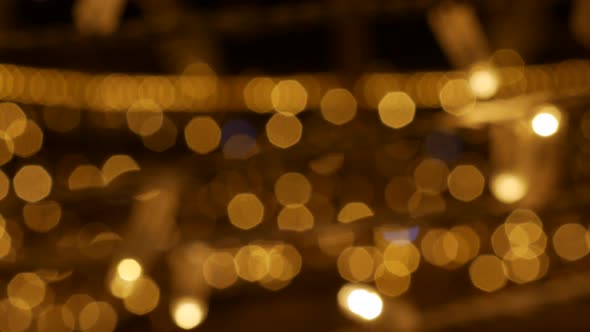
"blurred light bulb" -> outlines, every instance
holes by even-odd
[[[197,300],[192,298],[185,297],[180,299],[175,302],[172,308],[172,313],[173,319],[177,326],[183,329],[188,330],[194,328],[203,322],[207,314],[205,305],[201,302]]]
[[[540,136],[545,137],[551,136],[557,132],[559,128],[561,114],[555,106],[547,105],[546,106],[542,106],[532,120],[531,123],[532,128],[535,133]]]
[[[508,173],[501,173],[494,177],[491,183],[491,190],[495,197],[502,202],[507,203],[513,203],[521,199],[526,195],[528,188],[526,181],[521,177],[514,174]]]
[[[117,266],[117,272],[120,278],[126,281],[135,281],[141,276],[142,272],[142,268],[138,261],[134,259],[130,258],[122,259]]]
[[[338,294],[338,300],[341,307],[352,314],[364,320],[373,320],[381,315],[383,307],[383,302],[380,295],[371,288],[365,286],[348,284],[341,288]]]
[[[472,72],[469,78],[469,85],[471,90],[474,95],[481,99],[486,99],[491,97],[495,95],[499,87],[499,79],[495,72],[490,69],[484,68],[479,68]]]

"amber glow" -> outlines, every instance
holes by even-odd
[[[381,315],[383,308],[383,302],[380,296],[371,288],[365,286],[350,284],[343,286],[338,293],[338,302],[341,308],[347,312],[363,320],[373,320],[377,318]]]
[[[518,201],[522,199],[527,193],[528,189],[528,185],[525,179],[524,179],[518,175],[511,173],[501,173],[492,178],[490,188],[495,197],[499,200],[504,203],[513,203]]]
[[[555,106],[551,105],[546,105],[539,107],[538,112],[531,121],[531,126],[535,134],[544,137],[552,136],[558,131],[560,123],[561,116],[561,112]]]
[[[193,329],[203,322],[206,317],[207,312],[206,307],[202,302],[196,299],[188,297],[184,297],[175,301],[172,306],[171,310],[173,319],[176,325],[181,328],[187,330]]]
[[[132,258],[125,258],[119,262],[116,269],[118,276],[122,279],[126,281],[135,281],[141,276],[142,272],[142,268],[138,261]]]

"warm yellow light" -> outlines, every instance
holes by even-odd
[[[285,149],[290,147],[298,143],[302,135],[303,127],[298,118],[292,115],[287,115],[280,113],[275,113],[268,121],[265,128],[269,142],[275,146]]]
[[[375,269],[375,262],[374,255],[377,248],[367,247],[355,247],[357,246],[347,248],[342,252],[338,258],[337,263],[338,271],[343,278],[355,282],[370,281],[373,276],[373,273]]]
[[[185,297],[180,299],[175,302],[172,308],[172,316],[174,321],[176,325],[183,329],[188,330],[192,329],[202,323],[205,318],[207,313],[205,305],[202,302],[192,298]]]
[[[458,165],[449,175],[447,181],[449,191],[453,197],[461,201],[468,202],[473,200],[482,195],[485,184],[485,179],[481,172],[473,165]]]
[[[53,201],[42,201],[44,202],[32,203],[27,203],[23,209],[23,219],[28,228],[37,232],[47,232],[56,227],[60,220],[62,213],[60,203]]]
[[[362,202],[350,202],[345,205],[340,211],[337,217],[337,220],[342,223],[350,223],[358,220],[367,218],[373,216],[374,214],[370,207],[366,204]]]
[[[579,260],[588,254],[590,249],[589,250],[590,235],[585,227],[580,224],[574,223],[568,223],[560,226],[553,236],[553,245],[556,253],[562,258],[569,261]]]
[[[311,196],[312,188],[311,184],[305,175],[295,172],[289,172],[281,175],[276,181],[274,185],[274,189],[275,195],[280,204],[293,207],[308,203]]]
[[[295,206],[285,206],[279,213],[277,217],[278,225],[280,230],[301,232],[309,230],[314,227],[314,217],[307,207],[303,205],[299,205]]]
[[[507,281],[506,274],[506,268],[503,262],[495,256],[491,255],[480,255],[472,263],[469,269],[469,273],[472,283],[478,288],[487,292],[493,292],[505,286]]]
[[[535,115],[531,122],[532,130],[538,135],[544,137],[552,136],[558,131],[560,122],[560,112],[556,107],[552,106],[545,106],[540,109],[540,112]]]
[[[151,278],[142,276],[133,282],[133,286],[130,293],[123,298],[124,306],[128,311],[137,315],[144,315],[152,311],[157,307],[160,297],[160,291],[158,285]]]
[[[221,130],[213,118],[206,116],[197,116],[190,121],[185,128],[184,133],[187,146],[192,150],[200,154],[206,154],[216,149],[220,142],[221,138]]]
[[[495,197],[502,202],[507,203],[513,203],[523,198],[526,194],[528,190],[528,186],[525,180],[521,177],[515,174],[509,173],[501,173],[494,177],[491,183],[491,190]]]
[[[378,110],[379,116],[382,123],[392,128],[397,129],[404,127],[413,121],[415,114],[416,107],[414,102],[410,96],[404,92],[389,92],[379,101]]]
[[[355,117],[357,110],[357,103],[355,97],[346,89],[337,88],[337,89],[328,90],[321,100],[320,105],[322,115],[325,120],[336,125],[342,125],[350,121]]]
[[[206,258],[203,264],[203,275],[206,282],[211,286],[220,289],[224,289],[229,287],[234,284],[237,280],[236,268],[234,262],[234,258],[229,252],[214,252]]]
[[[446,189],[447,181],[447,177],[449,173],[449,169],[443,161],[436,159],[429,158],[420,162],[414,171],[414,177],[416,185],[421,191],[433,194],[437,194]]]
[[[273,106],[277,112],[294,115],[304,110],[307,104],[308,95],[306,89],[297,80],[284,80],[277,83],[272,90],[271,95],[271,99]]]
[[[461,116],[473,110],[475,104],[476,98],[472,90],[468,81],[464,79],[452,79],[444,84],[439,93],[440,104],[444,111],[456,116]]]
[[[416,247],[410,242],[392,242],[385,248],[383,255],[383,264],[388,271],[399,276],[404,276],[416,271],[420,262],[420,253]]]
[[[104,181],[104,184],[108,184],[116,178],[121,175],[128,172],[141,170],[136,161],[132,157],[122,154],[114,155],[108,158],[103,165],[101,170]]]
[[[473,94],[477,97],[481,99],[486,99],[491,97],[495,95],[498,89],[499,85],[499,79],[496,73],[492,70],[488,68],[477,68],[472,71],[469,77],[469,85]]]
[[[80,190],[92,188],[99,188],[104,186],[104,180],[103,175],[100,169],[93,165],[88,164],[84,164],[78,166],[73,170],[68,179],[68,188],[73,191],[76,190]]]
[[[14,148],[14,154],[20,157],[27,158],[32,156],[41,150],[43,142],[44,136],[43,132],[39,126],[35,122],[31,120],[26,120],[25,130],[22,134],[15,138],[13,138]]]
[[[117,266],[117,272],[120,278],[126,281],[135,281],[141,276],[142,272],[142,268],[138,261],[134,259],[130,258],[122,259]]]
[[[21,168],[14,177],[13,182],[15,192],[18,197],[28,202],[37,202],[48,196],[51,191],[52,185],[52,179],[50,175],[43,167],[36,165],[28,165]]]
[[[10,180],[6,174],[1,170],[0,171],[0,201],[4,199],[8,194],[10,190]]]
[[[380,296],[371,288],[364,286],[348,284],[342,287],[338,294],[339,305],[352,314],[364,320],[373,320],[381,315],[383,308],[383,302]]]
[[[142,141],[145,147],[153,151],[158,152],[162,152],[170,148],[175,145],[178,132],[178,130],[174,122],[165,116],[163,119],[162,125],[160,127],[156,132],[148,136],[142,136]]]
[[[8,298],[12,305],[22,309],[31,309],[41,304],[45,298],[47,287],[45,283],[37,274],[31,273],[19,273],[13,277],[7,286],[6,291]]]
[[[162,110],[157,103],[150,99],[140,99],[132,105],[126,114],[126,118],[129,129],[140,136],[148,136],[154,134],[162,127],[164,115]]]
[[[237,227],[245,230],[253,228],[262,222],[264,214],[264,206],[257,196],[251,193],[240,193],[233,197],[227,207],[227,211],[230,222]]]

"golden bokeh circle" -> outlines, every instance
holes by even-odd
[[[36,165],[27,165],[18,170],[13,179],[13,184],[16,195],[20,198],[31,203],[40,201],[50,194],[52,187],[52,179],[50,175],[42,166]]]

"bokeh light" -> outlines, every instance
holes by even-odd
[[[355,316],[363,320],[373,320],[377,318],[381,315],[383,308],[383,301],[377,292],[367,286],[351,284],[346,284],[338,291],[338,302],[341,308],[346,312]]]
[[[275,110],[280,113],[290,114],[294,115],[304,110],[307,104],[308,94],[302,84],[295,80],[281,80],[273,88],[271,92],[271,98],[272,104]]]
[[[35,203],[27,203],[23,209],[23,218],[27,227],[32,230],[38,232],[47,232],[56,227],[60,221],[62,212],[60,204],[54,201],[42,201]]]
[[[481,99],[486,99],[490,98],[494,96],[498,90],[500,84],[498,75],[492,68],[488,67],[481,66],[477,66],[472,69],[469,75],[469,85],[473,94],[477,97]]]
[[[118,276],[122,279],[126,281],[134,281],[138,279],[142,274],[142,267],[140,263],[136,260],[132,258],[125,258],[118,263],[116,268]]]
[[[374,215],[373,211],[371,209],[367,204],[360,202],[350,202],[345,205],[340,211],[337,217],[337,220],[342,223],[350,223],[362,219],[368,218]]]
[[[158,305],[160,298],[160,290],[157,284],[152,279],[145,276],[140,276],[136,281],[135,279],[131,293],[123,299],[125,308],[130,312],[137,315],[144,315],[154,310]]]
[[[493,177],[490,184],[490,190],[499,201],[509,204],[514,203],[524,198],[528,191],[528,182],[522,177],[513,173],[500,173]]]
[[[450,79],[445,84],[440,91],[439,96],[441,105],[444,111],[456,116],[460,116],[469,112],[474,108],[476,99],[469,82],[464,79]]]
[[[560,226],[553,235],[552,242],[556,253],[562,258],[569,261],[574,261],[582,258],[588,254],[590,250],[589,246],[590,244],[590,235],[585,227],[576,223],[568,223]]]
[[[8,284],[6,292],[9,300],[14,306],[25,310],[35,308],[43,302],[46,294],[46,284],[37,274],[25,272],[27,273],[19,273],[12,278]]]
[[[42,166],[36,165],[27,165],[18,170],[13,179],[13,184],[16,195],[20,198],[28,202],[37,202],[43,199],[49,195],[51,191],[53,182],[51,176]]]
[[[206,305],[201,301],[197,299],[189,297],[183,297],[175,300],[171,307],[171,313],[175,324],[182,329],[189,330],[194,328],[201,324],[206,317],[207,313]]]
[[[274,191],[277,199],[283,206],[295,206],[305,204],[308,202],[311,196],[312,187],[310,182],[302,173],[290,172],[281,175],[276,181],[274,185]]]
[[[208,116],[199,116],[193,118],[186,126],[184,132],[185,141],[188,147],[195,152],[202,154],[208,153],[216,149],[220,142],[221,138],[221,130],[215,120]]]
[[[476,258],[469,267],[469,275],[474,286],[486,292],[493,292],[505,286],[507,282],[506,273],[506,268],[503,262],[495,256],[491,255],[481,255]]]
[[[298,205],[292,206],[286,206],[282,208],[277,217],[278,221],[278,226],[280,230],[301,232],[309,230],[313,228],[314,224],[314,217],[307,207],[302,205]]]
[[[322,98],[320,105],[322,115],[325,120],[336,125],[342,125],[351,121],[355,117],[357,110],[357,103],[355,98],[348,90],[340,88],[328,90]]]
[[[404,92],[390,92],[383,97],[379,103],[378,107],[378,111],[381,122],[389,127],[396,129],[402,128],[412,122],[415,115],[416,107],[414,102],[409,95]]]
[[[544,137],[548,137],[554,135],[558,130],[560,125],[561,117],[561,113],[558,108],[552,105],[543,105],[537,109],[537,113],[531,121],[531,126],[534,133],[540,136]]]
[[[436,159],[426,159],[420,162],[414,171],[414,177],[416,186],[422,191],[432,194],[437,194],[446,189],[447,181],[447,177],[449,173],[449,169],[443,161]]]
[[[461,201],[468,202],[474,200],[482,194],[485,186],[485,179],[481,172],[473,165],[459,165],[452,170],[448,177],[447,183],[450,194],[455,198]]]
[[[266,133],[270,143],[280,148],[286,149],[298,143],[302,135],[303,126],[297,117],[280,113],[275,113],[268,121],[266,125]]]
[[[234,264],[234,257],[228,252],[219,251],[211,253],[206,259],[203,264],[203,273],[205,281],[211,286],[220,289],[224,289],[233,285],[237,280],[237,275]]]
[[[264,214],[264,206],[257,196],[251,193],[240,193],[232,198],[227,207],[227,211],[230,222],[237,227],[245,230],[253,228],[262,222]]]
[[[116,178],[126,173],[140,170],[140,168],[136,161],[131,157],[127,155],[123,154],[117,154],[119,155],[114,155],[108,158],[104,163],[101,170],[102,176],[104,180],[104,184],[108,184]]]

